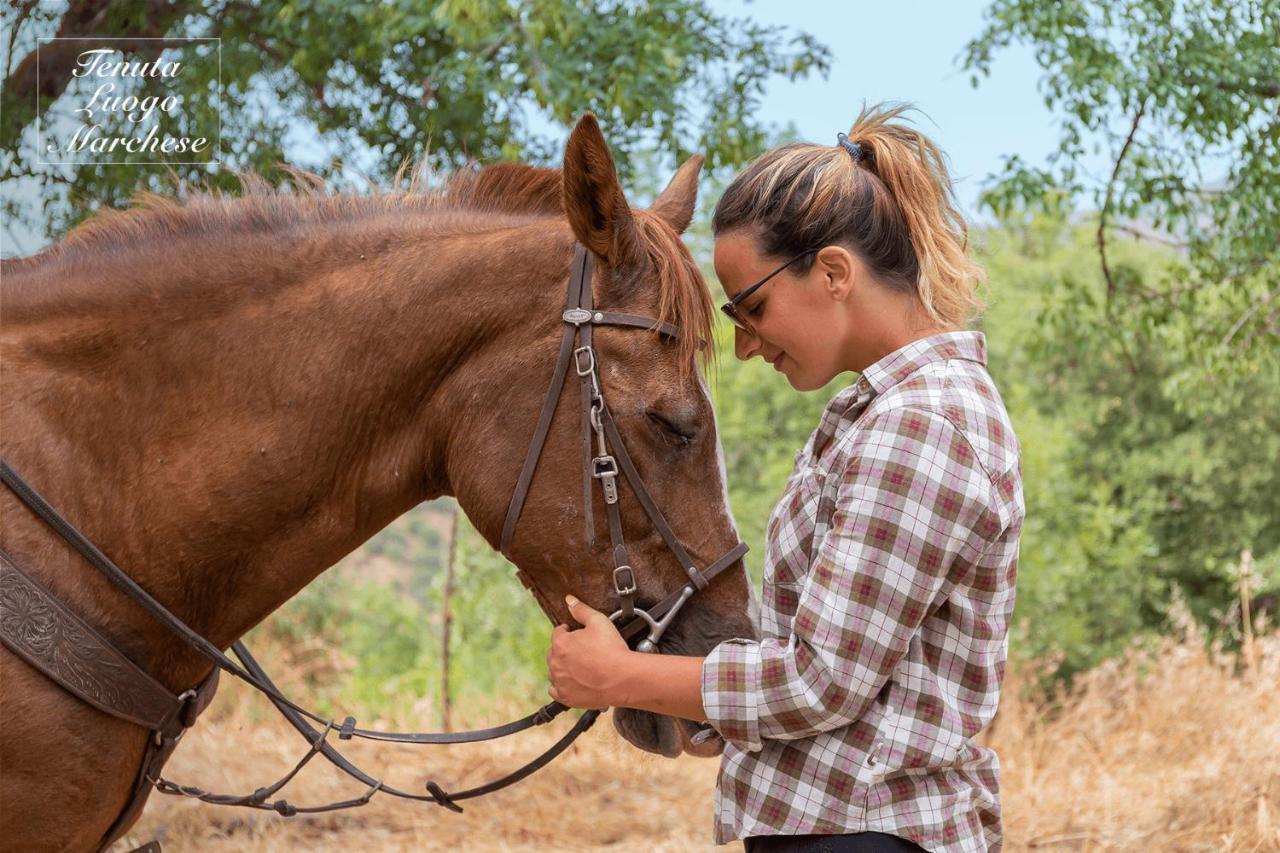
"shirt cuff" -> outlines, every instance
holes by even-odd
[[[720,643],[705,657],[701,671],[701,695],[708,722],[720,735],[743,751],[752,752],[762,749],[759,720],[761,649],[759,643],[747,640],[734,639]]]

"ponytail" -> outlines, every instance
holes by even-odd
[[[753,228],[767,256],[788,257],[829,244],[843,245],[857,253],[881,281],[898,290],[915,295],[934,325],[948,329],[964,328],[984,308],[976,292],[984,271],[968,255],[967,223],[958,209],[944,157],[935,144],[915,128],[894,121],[911,108],[902,104],[864,107],[847,133],[834,146],[794,143],[764,153],[733,181],[718,203],[712,223],[716,235],[742,227]],[[802,274],[813,262],[812,256],[796,263]]]

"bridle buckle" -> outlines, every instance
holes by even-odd
[[[575,369],[579,377],[585,377],[594,373],[596,366],[593,348],[589,345],[576,348],[573,353],[575,365]],[[585,367],[582,358],[584,353],[587,357]]]
[[[620,597],[634,595],[637,591],[637,587],[634,572],[630,565],[623,564],[614,568],[613,573],[613,579],[615,591]],[[620,580],[625,575],[626,581]]]
[[[613,504],[617,502],[618,497],[616,480],[619,472],[615,458],[609,454],[593,458],[593,476],[601,481],[606,503]]]

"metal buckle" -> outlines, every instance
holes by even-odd
[[[591,346],[583,346],[574,350],[575,368],[579,377],[585,377],[593,373],[596,367],[593,350]],[[581,357],[582,352],[588,356],[586,367],[584,367]]]
[[[635,595],[637,589],[634,572],[629,565],[623,565],[616,567],[613,571],[613,579],[615,590],[619,596]],[[619,579],[619,574],[625,572],[628,580],[624,587]]]
[[[593,462],[593,476],[601,481],[606,504],[616,504],[618,497],[616,479],[618,474],[618,470],[615,458],[609,455],[594,457]]]
[[[580,308],[572,308],[564,311],[562,315],[563,320],[576,326],[581,324],[591,319],[592,315],[590,311]]]

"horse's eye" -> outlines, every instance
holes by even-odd
[[[667,437],[682,446],[691,443],[695,436],[686,431],[670,420],[657,412],[651,411],[647,413],[651,422],[658,426]]]

